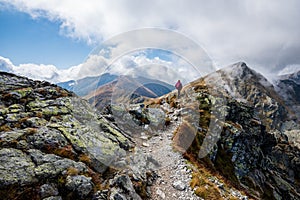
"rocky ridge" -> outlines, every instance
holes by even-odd
[[[190,124],[188,117],[186,120],[189,126],[182,124],[180,128],[175,133],[174,140],[175,146],[179,149],[188,149],[184,156],[197,165],[205,165],[207,168],[212,169],[219,173],[228,181],[232,183],[235,187],[245,191],[251,198],[260,199],[300,199],[300,193],[299,188],[300,151],[286,135],[283,129],[283,125],[291,121],[281,113],[286,109],[286,105],[282,104],[281,100],[275,92],[271,85],[251,70],[243,63],[238,63],[231,69],[225,69],[195,81],[189,85],[185,86],[182,93],[186,93],[193,94],[195,101],[194,109],[198,112],[200,116],[197,124]],[[199,152],[204,148],[209,148],[201,144],[207,139],[213,145],[207,156],[199,159]],[[209,132],[211,123],[214,123],[214,127],[220,127],[220,134],[207,135]],[[225,85],[219,85],[221,78],[231,74],[227,72],[234,72],[229,79],[225,79]],[[190,137],[194,138],[191,143],[189,138],[187,138],[187,128],[196,130]],[[220,121],[218,113],[225,112],[227,117]],[[180,98],[185,104],[189,104],[190,98],[184,97]],[[226,104],[219,103],[225,100]],[[234,96],[231,91],[235,91]]]
[[[147,197],[146,188],[154,173],[140,163],[137,167],[133,160],[139,156],[130,154],[135,145],[128,135],[113,124],[95,113],[88,103],[75,95],[57,86],[46,82],[34,81],[8,73],[0,72],[0,194],[2,199],[50,199],[126,199],[138,199]],[[127,161],[130,155],[132,160]]]
[[[195,184],[195,179],[199,178],[199,174],[205,175],[202,180],[207,182],[203,185],[208,190],[213,188],[214,192],[209,191],[206,193],[211,193],[206,196],[205,199],[230,199],[228,198],[243,199],[245,200],[249,198],[243,194],[232,186],[225,183],[218,178],[218,177],[207,171],[204,173],[199,167],[195,166],[186,159],[181,152],[174,149],[173,141],[174,133],[181,125],[185,116],[190,114],[185,109],[179,108],[183,101],[177,99],[176,103],[178,107],[172,107],[167,102],[169,101],[162,100],[160,107],[165,113],[168,113],[166,117],[170,120],[170,124],[161,131],[156,133],[155,135],[148,135],[145,130],[138,141],[141,145],[142,152],[151,154],[153,158],[157,161],[159,165],[157,171],[158,178],[151,187],[152,194],[151,199],[161,200],[162,199],[166,199],[195,200],[202,199],[199,194],[201,187]]]

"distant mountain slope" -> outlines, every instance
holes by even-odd
[[[163,95],[168,93],[174,90],[174,86],[161,81],[151,79],[142,77],[120,76],[116,80],[112,82],[102,86],[97,89],[84,97],[86,99],[93,105],[97,108],[101,110],[106,106],[111,103],[112,97],[114,102],[120,101],[123,103],[127,102],[135,103],[142,102],[146,98],[156,98]]]
[[[113,81],[118,77],[116,75],[108,74],[110,73],[106,73],[100,76],[90,77],[83,78],[76,81],[72,80],[71,81],[63,82],[56,84],[64,88],[74,92],[78,95],[81,96],[85,96],[89,94],[90,92],[95,90],[99,87],[103,86],[103,85]]]
[[[296,114],[296,115],[299,121],[300,119],[300,71],[292,74],[280,76],[278,78],[275,82],[275,88],[279,95],[285,100],[286,104],[292,108]]]

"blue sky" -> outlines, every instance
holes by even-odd
[[[60,68],[67,68],[82,63],[86,58],[93,47],[82,40],[70,38],[60,34],[60,26],[61,22],[57,21],[49,21],[48,19],[44,18],[33,19],[30,15],[11,8],[9,9],[0,9],[0,25],[1,29],[0,34],[0,56],[9,58],[13,63],[17,65],[25,63],[46,64],[52,64]]]
[[[241,61],[245,62],[251,67],[265,74],[277,74],[280,70],[294,68],[300,69],[300,29],[299,22],[300,14],[299,10],[300,0],[273,1],[269,0],[247,0],[239,1],[231,0],[225,1],[213,0],[209,1],[201,0],[178,0],[175,4],[173,0],[154,0],[150,1],[142,0],[109,0],[105,1],[93,0],[86,2],[79,0],[0,0],[0,55],[11,60],[15,66],[23,63],[52,64],[61,69],[81,64],[94,48],[93,44],[99,44],[113,36],[136,29],[153,28],[171,29],[180,32],[200,45],[219,68]],[[162,52],[154,52],[148,56],[152,58]],[[169,56],[161,54],[161,59],[165,59]]]

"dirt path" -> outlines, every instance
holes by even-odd
[[[158,132],[154,137],[150,137],[144,134],[138,139],[138,143],[139,143],[143,152],[148,153],[156,160],[157,160],[160,165],[157,171],[158,177],[151,189],[152,197],[150,198],[156,200],[163,199],[169,199],[188,200],[201,199],[200,197],[196,196],[190,187],[190,183],[192,171],[192,165],[188,164],[186,160],[182,156],[180,153],[174,151],[172,147],[172,140],[173,132],[181,122],[181,118],[176,116],[170,116],[171,120],[172,118],[171,125],[164,131]],[[173,120],[177,118],[177,122]],[[178,116],[178,110],[177,113]]]

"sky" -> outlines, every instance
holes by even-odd
[[[0,11],[0,26],[2,31],[0,33],[0,56],[7,57],[15,64],[33,63],[48,64],[53,64],[60,68],[66,68],[80,63],[84,61],[92,48],[82,40],[70,38],[60,33],[60,25],[59,21],[50,21],[46,18],[41,18],[33,19],[28,13],[20,12],[17,10],[12,8],[8,9],[2,8]]]
[[[300,70],[300,20],[300,1],[294,0],[279,1],[263,0],[213,0],[209,1],[199,0],[178,0],[175,4],[173,0],[154,0],[150,1],[142,0],[111,0],[107,1],[91,0],[86,1],[72,0],[0,0],[0,56],[9,59],[14,66],[28,67],[47,66],[54,66],[59,70],[72,68],[74,72],[76,67],[88,66],[84,63],[91,63],[89,54],[106,41],[117,36],[133,30],[148,28],[158,28],[173,31],[185,36],[199,45],[217,68],[221,68],[239,61],[244,61],[251,67],[268,76]],[[175,66],[187,66],[177,56],[171,57],[161,51],[147,51],[146,57],[156,65],[158,56],[160,66],[170,62]],[[136,57],[146,54],[136,54],[131,60],[140,60]],[[130,46],[136,42],[133,36],[127,44],[131,42]],[[112,48],[119,49],[118,42]],[[176,33],[169,36],[176,38]],[[157,37],[148,34],[147,37]],[[163,49],[168,49],[167,43]],[[181,73],[179,68],[176,73]],[[161,37],[156,38],[161,41]],[[107,60],[102,61],[107,64]],[[192,57],[197,55],[188,55]]]

